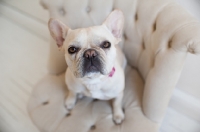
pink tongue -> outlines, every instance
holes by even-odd
[[[113,76],[115,72],[115,68],[113,67],[111,72],[109,73],[109,77],[112,77]]]

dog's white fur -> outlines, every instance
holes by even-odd
[[[58,20],[52,18],[49,22],[49,29],[52,36],[56,41],[59,48],[63,48],[65,51],[65,57],[68,67],[66,73],[65,80],[69,90],[65,105],[66,105],[67,109],[71,109],[75,106],[76,98],[77,94],[86,96],[98,99],[105,100],[113,99],[113,119],[117,124],[121,123],[124,119],[124,114],[122,110],[121,102],[122,102],[125,78],[124,75],[124,68],[126,64],[126,60],[123,54],[117,44],[118,44],[121,39],[124,21],[123,13],[119,10],[115,10],[109,15],[102,25],[93,27],[83,28],[72,30],[64,24]],[[102,72],[94,72],[83,74],[83,53],[88,49],[95,49],[99,54],[102,65]],[[73,54],[68,54],[68,48],[72,45],[77,47],[81,47],[77,53]],[[106,40],[111,43],[111,47],[108,49],[101,49],[100,44]],[[113,66],[116,70],[112,77],[109,77],[109,73],[113,70]]]

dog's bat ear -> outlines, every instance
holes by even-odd
[[[69,28],[64,24],[60,21],[56,19],[52,18],[51,18],[48,23],[48,27],[51,35],[54,39],[56,42],[58,47],[61,48],[63,45],[63,43],[67,34],[67,32]]]
[[[106,19],[103,24],[104,25],[109,29],[114,36],[116,38],[120,40],[122,35],[124,22],[124,18],[123,14],[121,10],[115,9],[117,10],[112,11]]]

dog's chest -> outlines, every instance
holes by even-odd
[[[96,83],[92,84],[88,83],[84,84],[85,86],[85,88],[83,92],[84,94],[85,95],[90,97],[99,99],[104,100],[108,100],[113,98],[116,97],[117,93],[112,91],[113,90],[108,87],[110,87],[109,85],[105,85],[105,84],[110,82],[111,84],[111,82],[112,81],[108,80],[104,82],[101,82],[103,81]]]

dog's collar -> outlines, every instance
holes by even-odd
[[[109,73],[109,77],[112,77],[113,76],[115,72],[115,68],[113,67],[111,72]]]

